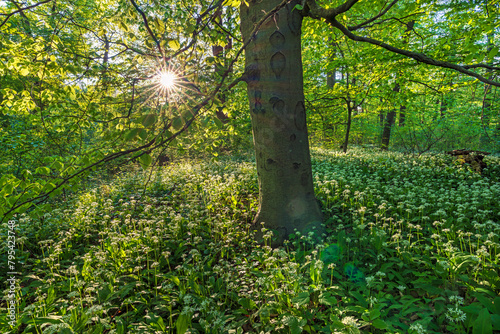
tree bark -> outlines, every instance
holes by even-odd
[[[491,95],[492,85],[485,85],[484,92],[482,109],[481,118],[483,129],[480,136],[480,142],[481,146],[486,146],[489,144],[490,138],[488,133],[490,128],[490,116],[492,100],[491,99]],[[494,38],[494,34],[490,32],[487,36],[488,43],[486,52],[489,54],[494,46],[493,42]],[[490,78],[492,73],[491,69],[486,69],[486,77]],[[490,59],[489,62],[490,65],[493,65],[495,59]]]
[[[400,106],[399,121],[399,127],[401,127],[405,125],[406,107],[407,106],[402,105]]]
[[[393,110],[389,112],[388,112],[386,118],[385,116],[385,121],[383,129],[382,137],[381,142],[381,149],[384,150],[388,150],[389,144],[390,143],[391,129],[394,123],[396,112],[397,111]]]
[[[352,121],[352,109],[351,102],[349,101],[347,101],[347,109],[348,113],[347,117],[346,130],[345,137],[343,145],[343,152],[345,153],[348,151],[347,150],[349,139],[350,130]]]
[[[397,111],[393,110],[389,112],[388,111],[385,121],[382,134],[381,143],[381,149],[384,150],[388,150],[389,144],[390,143],[391,129],[395,122],[396,112]],[[399,93],[400,91],[400,87],[398,83],[397,82],[393,90],[394,92]]]
[[[259,185],[259,209],[252,226],[258,231],[256,237],[260,242],[263,235],[261,223],[274,232],[272,246],[280,245],[296,229],[305,234],[316,229],[316,236],[321,236],[321,228],[322,214],[314,194],[303,90],[303,78],[301,56],[301,31],[302,17],[298,10],[292,10],[299,1],[292,1],[263,23],[255,37],[250,35],[256,24],[262,17],[280,4],[282,0],[270,0],[262,1],[248,0],[248,6],[243,2],[240,8],[241,27],[242,35],[245,41],[252,39],[245,51],[246,67],[246,78],[252,124]]]
[[[443,95],[441,100],[440,103],[440,118],[444,118],[446,113],[447,107],[446,97]]]

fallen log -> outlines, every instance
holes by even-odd
[[[485,156],[492,153],[481,151],[461,149],[451,151],[445,152],[445,153],[456,157],[456,161],[462,165],[469,164],[473,170],[481,174],[483,169],[487,167],[487,164],[483,160]]]

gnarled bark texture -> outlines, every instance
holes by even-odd
[[[303,78],[301,58],[301,31],[302,17],[298,10],[292,10],[298,1],[292,1],[272,16],[262,25],[245,50],[247,83],[259,183],[259,209],[254,221],[258,240],[262,237],[261,222],[276,235],[271,245],[279,245],[296,229],[305,233],[315,229],[320,234],[322,215],[314,194],[303,90]],[[240,9],[241,29],[244,40],[247,41],[256,24],[261,18],[279,5],[282,0],[268,0],[262,1],[248,0],[249,7],[243,3]]]

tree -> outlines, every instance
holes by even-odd
[[[488,84],[500,85],[486,77],[470,70],[470,68],[481,68],[492,69],[490,65],[480,64],[470,67],[458,65],[450,62],[436,60],[423,54],[406,50],[373,38],[356,35],[353,31],[364,30],[377,24],[382,25],[385,20],[381,19],[398,1],[393,1],[371,17],[367,17],[355,26],[345,26],[340,20],[347,21],[346,12],[357,12],[353,8],[359,1],[349,0],[336,7],[327,9],[317,4],[315,0],[307,0],[304,7],[297,1],[275,1],[249,1],[241,5],[241,27],[244,40],[251,40],[246,49],[246,73],[259,179],[260,207],[254,224],[265,222],[267,226],[278,232],[278,242],[282,240],[295,229],[302,231],[307,230],[310,225],[317,226],[320,215],[312,190],[312,182],[303,97],[300,40],[302,18],[299,13],[314,19],[323,20],[352,40],[367,43],[381,47],[391,52],[411,58],[419,62],[455,70],[478,79]],[[253,35],[250,32],[263,13],[272,13],[272,17],[263,23],[257,34]],[[401,7],[400,12],[410,11],[407,16],[415,15],[417,6]],[[358,13],[370,13],[369,6],[374,4],[359,5]],[[413,29],[415,19],[411,18],[409,23],[404,23],[407,27],[407,34]],[[394,110],[392,119],[387,120],[390,130],[395,114]],[[399,92],[399,84],[396,84],[395,92]]]
[[[252,123],[259,185],[259,210],[253,223],[258,227],[262,223],[274,232],[277,237],[273,243],[280,243],[297,229],[302,232],[315,228],[318,233],[321,227],[322,215],[314,194],[312,171],[306,120],[306,114],[303,87],[301,55],[301,36],[302,16],[295,7],[300,1],[250,1],[248,6],[241,4],[241,29],[244,40],[251,40],[245,51],[246,78]],[[262,13],[273,13],[260,27],[258,33],[253,36],[252,32]]]

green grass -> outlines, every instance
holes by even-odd
[[[307,235],[294,234],[284,247],[276,249],[253,243],[249,225],[257,209],[258,191],[255,169],[251,161],[223,158],[219,162],[196,161],[171,165],[151,175],[140,172],[124,174],[112,182],[82,194],[72,202],[39,218],[24,215],[18,218],[16,258],[24,263],[17,298],[19,304],[17,325],[11,329],[4,311],[0,316],[0,333],[348,333],[489,333],[500,330],[499,236],[500,232],[500,158],[488,158],[489,168],[481,176],[455,164],[450,157],[438,155],[413,156],[356,149],[347,154],[316,149],[313,156],[313,168],[317,197],[322,203],[328,233],[321,244],[313,245]],[[0,253],[1,267],[7,263],[7,252],[3,247]],[[2,239],[6,240],[7,226],[2,226]]]

